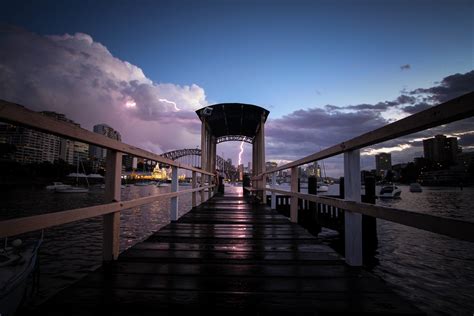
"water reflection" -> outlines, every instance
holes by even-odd
[[[51,296],[61,289],[73,283],[100,265],[102,261],[102,217],[96,217],[51,228],[45,230],[45,235],[39,258],[41,270],[41,276],[39,294],[31,304],[37,304]],[[42,189],[19,190],[17,189],[2,193],[2,203],[0,207],[0,220],[41,214],[95,205],[104,203],[104,190],[99,187],[93,187],[88,194],[58,194]],[[145,239],[160,228],[169,223],[169,200],[161,200],[144,206],[125,210],[121,212],[120,221],[121,230],[120,251],[125,250],[140,241]],[[121,200],[129,200],[171,191],[169,187],[143,186],[132,186],[122,189]],[[191,209],[191,194],[185,194],[179,198],[179,212],[180,216]],[[38,233],[30,233],[19,237],[24,239],[37,238]],[[200,202],[199,193],[197,201]]]

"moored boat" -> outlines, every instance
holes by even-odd
[[[411,183],[410,186],[410,192],[422,192],[422,188],[420,184],[418,183]]]
[[[20,240],[13,241],[14,247],[7,247],[3,248],[0,254],[0,313],[5,316],[14,315],[25,296],[27,287],[28,279],[36,266],[38,251],[42,241],[42,237],[39,241],[23,245]]]
[[[67,188],[56,189],[55,192],[60,193],[85,193],[89,192],[89,189],[84,187],[75,186],[71,186]]]
[[[51,185],[46,186],[46,189],[49,190],[53,190],[69,188],[71,187],[71,185],[65,184],[61,182],[53,182],[53,184]]]
[[[382,198],[400,198],[401,194],[401,189],[396,186],[392,184],[392,185],[383,185],[379,192],[379,197]]]

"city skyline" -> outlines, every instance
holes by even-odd
[[[339,2],[341,9],[323,2],[278,3],[238,1],[219,3],[211,1],[195,5],[185,1],[156,3],[144,1],[138,7],[126,1],[119,4],[70,1],[67,5],[55,1],[35,2],[9,3],[0,15],[3,23],[0,44],[8,49],[0,51],[0,98],[19,103],[37,111],[46,110],[62,113],[91,130],[95,119],[111,126],[120,126],[124,142],[158,153],[184,148],[194,148],[199,145],[199,121],[193,110],[209,104],[234,101],[259,105],[271,110],[266,130],[267,160],[282,162],[293,160],[346,140],[433,105],[471,91],[474,86],[474,74],[472,60],[472,21],[469,14],[472,4],[468,1],[432,2],[428,8],[421,2],[389,2],[384,6],[369,2]],[[469,151],[474,149],[473,120],[469,119],[362,150],[362,169],[373,164],[373,156],[380,152],[391,152],[394,162],[411,160],[423,151],[423,139],[439,134],[459,137],[459,144]],[[217,152],[237,162],[240,143],[226,143],[218,146]],[[340,168],[340,158],[326,161],[328,173],[337,173]],[[250,160],[250,147],[244,144],[243,165]],[[168,130],[177,125],[182,127],[170,134]],[[123,16],[129,20],[124,30]]]

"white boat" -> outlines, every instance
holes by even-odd
[[[394,185],[383,185],[379,192],[379,197],[382,198],[400,198],[401,194],[401,189]]]
[[[38,250],[43,239],[26,245],[22,245],[20,240],[12,242],[18,244],[14,247],[7,247],[1,250],[0,255],[0,267],[1,271],[0,276],[0,311],[2,315],[14,315],[24,298],[26,293],[28,277],[32,272],[36,265]]]
[[[410,192],[422,192],[422,188],[420,184],[418,183],[411,183],[410,186]]]
[[[151,184],[148,182],[137,182],[133,185],[138,186],[147,186]]]
[[[76,185],[63,188],[56,189],[55,192],[60,193],[85,193],[89,192],[89,188],[83,187],[79,187],[78,184],[78,178],[85,178],[88,187],[89,185],[89,181],[88,183],[87,176],[83,173],[79,173],[79,165],[80,161],[78,159],[77,167],[77,171],[76,173],[72,173],[67,176],[71,177],[75,177],[76,179]],[[84,166],[82,166],[83,168],[84,170]]]
[[[329,188],[324,182],[317,182],[317,192],[327,192]]]
[[[69,188],[71,187],[71,185],[65,184],[61,182],[53,182],[53,184],[51,185],[46,186],[46,189],[49,190],[53,190]]]
[[[157,186],[160,187],[168,187],[170,184],[166,182],[158,182]]]
[[[61,193],[85,193],[89,192],[89,189],[85,187],[74,186],[70,186],[69,188],[56,189],[56,191],[54,192]]]

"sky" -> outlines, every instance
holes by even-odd
[[[268,0],[254,1],[70,1],[0,1],[0,98],[19,103],[34,110],[51,110],[63,113],[89,130],[97,123],[107,123],[120,132],[124,142],[158,153],[184,148],[194,148],[200,144],[200,123],[194,111],[209,104],[231,102],[256,104],[271,111],[266,126],[267,160],[289,161],[312,153],[449,99],[474,90],[474,6],[472,1],[272,1]],[[457,136],[466,150],[474,149],[474,134],[470,120],[460,122],[364,150],[362,167],[374,165],[373,154],[382,150],[391,151],[395,162],[409,161],[422,154],[420,137],[429,137],[439,132]],[[240,143],[219,144],[217,152],[236,162]],[[245,144],[243,159],[246,164],[251,156],[251,147]],[[339,162],[335,159],[325,167],[337,173]]]

